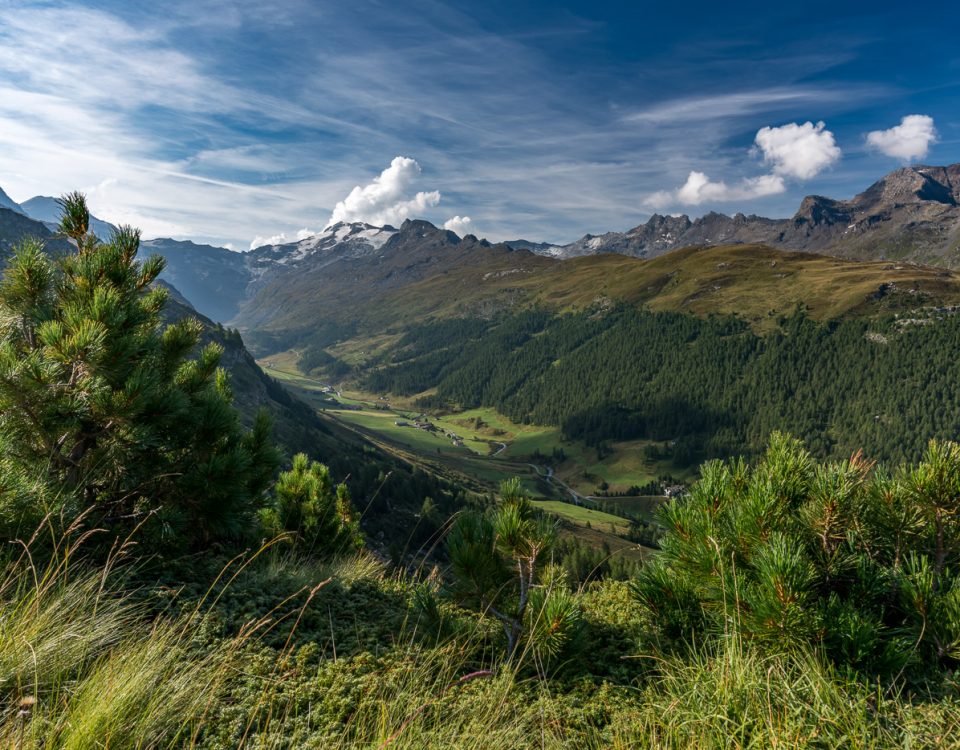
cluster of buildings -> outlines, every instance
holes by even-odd
[[[411,427],[433,433],[442,432],[439,428],[421,415],[411,423],[405,420],[399,419],[395,421],[395,425],[401,427]],[[459,435],[449,430],[443,429],[443,435],[451,440],[454,446],[459,447],[463,446],[463,440]]]

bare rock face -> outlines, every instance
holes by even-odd
[[[960,173],[960,165],[953,165],[949,167],[929,167],[901,168],[884,177],[850,202],[861,211],[892,209],[929,202],[952,206],[957,206],[960,188],[955,181]]]
[[[796,214],[791,219],[771,219],[738,213],[732,217],[712,212],[692,221],[686,215],[666,216],[655,214],[645,223],[622,233],[612,232],[596,236],[590,235],[563,246],[540,246],[527,242],[523,246],[535,253],[563,258],[611,252],[651,258],[681,247],[746,243],[762,243],[785,249],[816,252],[860,259],[894,258],[956,267],[960,265],[960,163],[948,166],[918,166],[901,168],[887,175],[850,200],[838,200],[822,196],[809,196],[803,200]]]

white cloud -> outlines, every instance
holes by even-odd
[[[802,102],[820,100],[831,97],[831,92],[820,89],[765,88],[757,90],[736,92],[717,95],[711,94],[667,100],[626,115],[623,121],[657,124],[713,120],[729,117],[742,117],[760,110],[767,111],[778,105],[794,105]]]
[[[248,146],[203,150],[193,155],[184,161],[184,168],[192,168],[197,167],[208,170],[231,170],[245,172],[268,173],[280,173],[292,167],[291,159],[283,159],[271,152],[269,148],[252,145]]]
[[[662,209],[677,203],[688,205],[699,205],[703,203],[744,200],[778,194],[784,192],[786,188],[783,179],[778,175],[762,175],[758,177],[742,179],[737,185],[729,186],[723,181],[713,181],[703,172],[691,171],[684,185],[673,191],[658,191],[647,198],[644,204],[654,209]]]
[[[744,179],[738,186],[730,187],[723,181],[712,182],[705,173],[693,171],[688,177],[687,181],[677,192],[677,196],[681,203],[692,205],[697,205],[705,202],[737,200],[764,196],[783,192],[785,187],[781,178],[774,175],[764,175],[754,178]]]
[[[364,222],[377,226],[400,223],[411,216],[436,206],[442,197],[438,191],[418,192],[411,198],[407,197],[412,184],[422,172],[419,164],[409,157],[397,156],[392,160],[391,165],[370,183],[365,186],[356,186],[345,199],[336,204],[327,226],[339,222]]]
[[[825,123],[821,121],[815,124],[809,121],[803,124],[791,123],[778,127],[763,127],[757,133],[755,139],[756,146],[763,155],[765,163],[772,165],[774,174],[804,180],[811,178],[841,158],[842,151],[836,144],[833,133],[825,129]]]
[[[474,232],[471,218],[468,216],[461,216],[457,215],[445,221],[443,228],[447,230],[452,231],[461,237],[463,237],[468,234],[473,234]]]
[[[925,115],[910,115],[903,117],[899,125],[886,130],[873,131],[867,134],[867,141],[868,145],[879,150],[884,154],[906,162],[926,157],[931,144],[937,141],[937,134],[932,117]]]
[[[787,189],[786,180],[792,178],[803,180],[811,178],[840,158],[841,152],[831,132],[826,129],[822,121],[815,124],[807,122],[803,124],[791,123],[783,126],[762,128],[756,133],[754,151],[762,153],[765,163],[773,167],[770,173],[742,179],[738,184],[729,185],[723,180],[713,181],[702,171],[691,171],[684,185],[674,190],[663,190],[650,194],[643,203],[656,211],[676,204],[693,205],[715,202],[741,201],[784,193]]]
[[[643,205],[652,210],[661,210],[673,205],[677,202],[676,191],[665,190],[661,190],[650,194],[643,200]]]
[[[257,235],[250,243],[249,249],[251,250],[268,245],[278,245],[301,241],[319,233],[315,231],[307,228],[302,228],[295,233],[289,236],[284,232],[268,237]]]

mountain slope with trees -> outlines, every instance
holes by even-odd
[[[276,440],[285,456],[303,453],[326,464],[334,477],[348,482],[350,489],[368,511],[362,520],[368,532],[384,546],[397,542],[401,549],[424,534],[429,535],[431,527],[421,521],[419,514],[424,497],[432,497],[439,507],[450,512],[460,502],[457,489],[380,450],[353,432],[324,417],[263,372],[245,346],[239,333],[212,321],[192,308],[177,290],[161,282],[158,292],[167,295],[159,317],[162,325],[195,325],[200,345],[220,351],[219,362],[230,378],[229,401],[239,409],[239,422],[247,429],[254,428],[259,410],[267,411],[272,421],[271,439]],[[13,248],[24,242],[41,243],[44,256],[57,258],[76,254],[76,245],[63,234],[54,234],[43,224],[20,214],[0,209],[0,248]],[[149,243],[142,243],[140,255],[150,248]],[[189,429],[190,420],[184,420],[182,429]],[[4,256],[0,254],[0,270],[5,264]],[[33,261],[42,265],[42,258],[36,257]]]
[[[955,309],[819,323],[801,311],[778,319],[776,330],[759,334],[741,319],[729,316],[702,318],[678,313],[645,311],[621,305],[559,315],[540,310],[505,315],[492,321],[471,318],[412,326],[390,351],[373,359],[361,381],[369,391],[421,396],[422,407],[459,410],[483,406],[493,407],[516,422],[559,425],[566,436],[599,447],[606,441],[644,439],[660,443],[658,451],[682,467],[709,457],[759,453],[772,430],[785,429],[803,438],[817,456],[840,458],[861,447],[880,460],[901,460],[918,458],[928,437],[950,438],[960,433],[960,403],[954,385],[960,378],[953,356],[960,346],[960,317]]]

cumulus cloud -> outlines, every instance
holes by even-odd
[[[328,226],[339,222],[365,222],[373,225],[398,224],[410,217],[437,205],[442,196],[438,191],[420,192],[408,198],[412,184],[420,175],[421,169],[416,160],[398,155],[385,170],[368,185],[354,187],[347,197],[337,203],[331,215]]]
[[[866,135],[868,145],[879,150],[884,154],[907,162],[916,159],[924,158],[928,153],[930,145],[937,141],[937,134],[932,117],[925,115],[909,115],[902,118],[900,124],[889,129],[873,131]]]
[[[276,245],[285,244],[302,240],[317,234],[317,231],[306,228],[302,228],[289,236],[284,232],[271,236],[256,236],[250,243],[250,250],[268,245]]]
[[[447,230],[452,231],[461,237],[474,233],[471,217],[467,216],[462,216],[457,215],[447,220],[442,227]]]
[[[721,202],[757,198],[782,193],[786,188],[782,176],[771,174],[744,179],[731,187],[723,181],[713,181],[703,172],[691,171],[684,185],[674,191],[659,191],[649,196],[645,202],[650,208],[661,209],[680,203],[686,205],[698,205],[709,202]]]
[[[842,151],[836,144],[833,133],[825,129],[825,123],[821,121],[815,124],[811,122],[801,124],[791,123],[778,127],[763,127],[757,133],[755,139],[756,148],[762,153],[765,163],[772,165],[774,174],[804,180],[810,179],[841,158]]]
[[[712,202],[740,201],[784,193],[787,188],[786,181],[791,178],[801,180],[810,179],[839,159],[842,153],[835,141],[833,133],[825,129],[823,121],[817,123],[807,122],[803,124],[791,123],[778,127],[763,127],[756,133],[753,153],[762,154],[764,162],[772,168],[769,173],[743,179],[730,186],[724,180],[713,181],[702,171],[691,171],[684,185],[674,190],[662,190],[649,195],[645,202],[646,207],[659,210],[675,204],[696,205]]]
[[[695,205],[710,201],[718,201],[735,200],[765,196],[783,192],[785,188],[782,178],[775,175],[763,175],[758,177],[745,179],[738,185],[731,187],[722,181],[717,182],[711,181],[707,175],[701,172],[692,171],[688,177],[687,181],[677,192],[678,199],[684,204]]]

